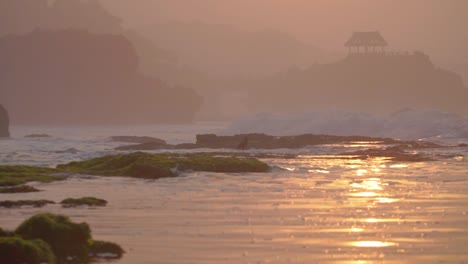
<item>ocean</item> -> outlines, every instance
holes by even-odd
[[[31,183],[42,192],[21,194],[0,194],[0,200],[46,199],[57,201],[70,197],[93,196],[107,200],[109,204],[103,208],[63,208],[59,205],[50,205],[40,208],[0,209],[0,228],[13,229],[28,217],[41,212],[50,212],[68,215],[75,221],[89,223],[95,239],[112,241],[121,245],[127,252],[122,259],[112,262],[133,264],[146,263],[468,263],[468,163],[466,159],[468,148],[455,147],[419,150],[427,155],[437,157],[436,161],[418,162],[395,162],[385,158],[343,159],[334,154],[373,147],[363,141],[355,144],[316,146],[293,150],[248,150],[248,152],[273,154],[263,160],[273,168],[270,173],[214,173],[198,172],[186,173],[179,177],[154,180],[71,175],[67,181],[48,183]],[[250,123],[252,132],[290,133],[313,132],[311,127],[303,125],[306,119],[296,118],[297,123],[280,121],[263,115],[234,123],[200,123],[189,125],[122,127],[11,127],[12,138],[0,140],[0,165],[17,164],[52,167],[64,163],[117,153],[114,148],[125,143],[111,142],[108,137],[121,135],[152,136],[164,139],[171,143],[194,142],[196,133],[230,134],[247,131]],[[438,125],[423,123],[424,129],[406,128],[413,139],[421,138],[449,145],[468,143],[459,119],[451,119],[453,124],[439,118]],[[51,138],[24,138],[33,133],[50,134]],[[321,132],[337,129],[337,125],[328,124],[315,131]],[[403,126],[387,133],[405,134]],[[294,154],[294,157],[279,154]],[[383,132],[378,136],[388,136]]]

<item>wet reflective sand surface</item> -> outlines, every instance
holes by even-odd
[[[182,177],[152,181],[121,178],[73,178],[64,182],[36,185],[44,192],[25,194],[0,194],[0,200],[13,200],[46,198],[57,202],[66,197],[95,196],[109,201],[108,207],[96,209],[63,209],[58,204],[42,208],[0,209],[0,226],[12,229],[23,220],[36,213],[47,211],[69,215],[73,220],[89,222],[95,238],[113,241],[122,245],[128,253],[116,263],[468,263],[468,164],[464,158],[422,163],[395,163],[382,158],[360,160],[303,155],[296,159],[267,159],[270,165],[280,167],[267,174],[231,174],[191,173]]]

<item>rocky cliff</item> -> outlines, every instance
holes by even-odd
[[[468,90],[464,85],[460,76],[434,66],[428,56],[419,52],[400,54],[351,55],[341,61],[329,64],[316,64],[307,69],[303,70],[296,68],[256,82],[253,87],[261,87],[251,93],[251,107],[257,110],[277,111],[282,110],[293,111],[339,109],[357,111],[390,113],[404,108],[421,109],[435,109],[464,115],[468,115]]]
[[[1,105],[0,106],[0,138],[4,137],[8,137],[10,136],[9,129],[9,118],[7,110]]]
[[[24,35],[10,35],[0,39],[0,96],[5,101],[15,123],[26,124],[83,124],[174,123],[191,122],[202,103],[202,98],[193,90],[189,88],[169,86],[158,79],[142,75],[137,70],[139,61],[132,45],[125,37],[111,34],[97,34],[75,30],[64,31],[37,31]]]

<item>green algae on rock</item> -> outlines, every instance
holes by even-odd
[[[106,156],[85,161],[77,162],[72,162],[68,164],[59,165],[57,168],[62,171],[67,172],[86,174],[104,176],[123,176],[141,178],[148,178],[155,179],[165,177],[173,177],[178,175],[178,172],[195,171],[230,173],[251,172],[265,172],[269,171],[269,166],[265,163],[253,158],[227,157],[223,157],[210,154],[177,154],[173,153],[155,154],[138,152],[134,153]]]
[[[91,231],[89,227],[86,223],[73,223],[68,217],[61,215],[57,215],[47,213],[35,215],[23,222],[15,231],[15,233],[25,239],[41,239],[48,243],[60,263],[67,259],[86,260],[88,255],[89,247],[88,241],[91,239]]]
[[[15,236],[14,232],[13,231],[5,230],[1,228],[0,229],[0,238],[3,237],[11,237]]]
[[[26,193],[35,192],[39,192],[40,190],[28,185],[18,185],[20,186],[16,186],[10,187],[0,188],[0,193]]]
[[[55,202],[48,200],[23,200],[13,201],[8,200],[4,201],[0,201],[0,208],[18,208],[27,206],[39,208],[39,207],[43,207],[48,204],[55,204]]]
[[[0,263],[19,263],[38,264],[43,263],[52,264],[56,263],[56,259],[50,247],[47,243],[40,239],[30,240],[25,240],[19,237],[0,237]]]
[[[93,197],[85,197],[81,198],[68,198],[62,201],[61,202],[62,206],[67,208],[72,207],[76,207],[85,205],[86,206],[106,206],[108,202],[106,200]]]
[[[66,177],[56,176],[52,176],[51,174],[59,172],[58,170],[51,168],[40,167],[13,165],[12,166],[6,165],[0,165],[0,186],[15,186],[35,181],[42,182],[51,182],[55,181],[64,180]]]
[[[117,244],[111,242],[97,241],[93,240],[89,226],[85,223],[75,223],[66,216],[46,213],[33,216],[26,220],[13,232],[8,232],[0,229],[0,263],[18,263],[17,260],[21,260],[20,263],[28,263],[32,264],[47,263],[91,263],[98,259],[116,259],[121,258],[125,251]],[[31,256],[39,257],[39,260],[28,258]],[[36,242],[38,249],[33,247]]]

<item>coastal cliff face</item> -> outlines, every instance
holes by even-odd
[[[10,136],[9,129],[9,118],[7,110],[2,106],[4,105],[0,105],[0,138],[4,137],[8,137]]]
[[[51,32],[37,31],[22,36],[10,35],[0,39],[0,95],[5,101],[15,123],[24,124],[83,124],[174,123],[191,122],[203,99],[192,89],[180,87],[171,87],[157,79],[148,77],[138,73],[138,58],[131,43],[123,36],[90,33],[86,31],[68,30]]]
[[[280,110],[297,111],[323,109],[342,109],[355,111],[378,112],[387,113],[406,108],[421,109],[434,109],[468,115],[468,89],[464,86],[461,78],[454,73],[435,67],[427,55],[417,52],[413,54],[361,55],[351,55],[341,61],[331,64],[317,64],[305,70],[294,69],[257,82],[256,86],[261,88],[254,91],[250,96],[256,100],[251,102],[251,107],[259,110],[276,111]]]

